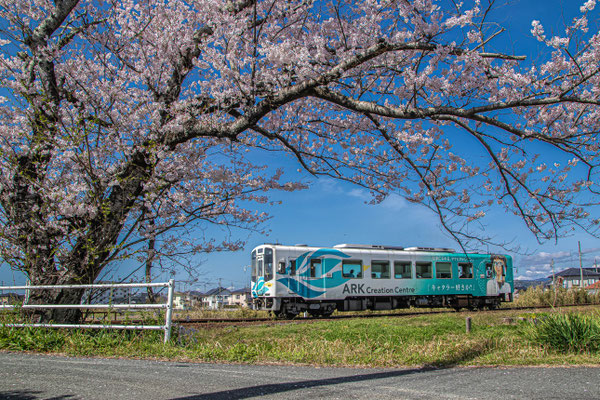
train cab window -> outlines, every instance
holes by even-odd
[[[432,275],[433,270],[432,263],[430,262],[416,262],[416,278],[419,279],[428,279],[433,277],[433,273]]]
[[[342,276],[345,278],[362,278],[362,262],[359,260],[344,260],[342,263]]]
[[[289,263],[289,274],[292,275],[296,275],[296,260],[290,260]]]
[[[317,276],[317,269],[319,272],[320,275],[321,273],[321,268],[322,260],[320,259],[311,259],[310,264],[309,277],[313,278]]]
[[[264,259],[264,277],[265,281],[268,281],[273,279],[273,250],[269,248],[267,248],[266,250],[265,248]]]
[[[390,279],[390,265],[389,261],[372,261],[371,270],[371,277],[374,279]]]
[[[458,263],[459,274],[459,278],[464,279],[472,279],[473,277],[473,267],[472,263]]]
[[[449,262],[436,262],[436,278],[441,279],[448,279],[452,278],[452,264]]]
[[[405,261],[395,261],[394,264],[394,278],[399,279],[411,279],[412,277],[412,273],[411,262]]]
[[[257,280],[258,272],[257,262],[256,253],[254,250],[251,254],[252,259],[251,264],[251,277],[252,281],[256,281]]]

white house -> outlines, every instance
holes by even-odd
[[[249,288],[245,288],[241,289],[237,289],[232,291],[229,301],[229,305],[236,306],[245,307],[249,307],[252,301],[251,297],[251,293]]]
[[[555,274],[555,281],[558,283],[556,284],[568,289],[576,287],[582,287],[584,288],[597,282],[600,281],[600,272],[596,272],[595,268],[583,268],[583,271],[579,268],[569,268]],[[581,277],[583,273],[583,282],[581,282]],[[552,275],[548,277],[552,280]]]
[[[206,293],[202,301],[203,307],[210,309],[218,309],[222,308],[226,305],[229,305],[231,295],[231,291],[229,289],[221,287],[216,288],[211,290]]]

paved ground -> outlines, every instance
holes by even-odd
[[[299,399],[306,400],[315,398],[336,399],[593,399],[600,399],[600,368],[461,368],[435,369],[365,369],[207,364],[192,364],[135,360],[91,359],[7,353],[0,353],[0,398],[13,400],[48,399],[172,399],[190,400],[211,399]]]

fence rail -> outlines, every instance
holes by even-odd
[[[0,323],[0,326],[9,327],[34,327],[57,328],[105,329],[144,330],[164,330],[164,342],[166,343],[170,339],[172,324],[173,298],[174,290],[174,279],[167,282],[157,283],[102,284],[70,285],[50,285],[28,286],[0,286],[0,290],[27,290],[25,291],[36,290],[73,289],[106,289],[119,288],[152,287],[167,287],[168,291],[166,303],[150,304],[67,304],[55,305],[51,304],[35,305],[26,304],[21,306],[9,305],[0,305],[0,309],[11,309],[15,308],[26,309],[101,309],[105,310],[120,309],[166,309],[165,321],[165,325],[122,325],[100,324],[55,324],[51,323],[31,324],[8,324]]]

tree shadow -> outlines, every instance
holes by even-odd
[[[260,385],[217,392],[175,398],[172,400],[223,400],[227,399],[231,400],[242,399],[258,396],[263,396],[316,387],[375,380],[408,375],[432,370],[432,367],[406,370],[390,371],[339,377],[295,382],[288,382]]]
[[[75,397],[72,395],[64,395],[52,397],[45,397],[43,392],[39,391],[25,390],[16,390],[14,391],[0,392],[0,400],[36,400],[40,398],[43,398],[47,400],[60,400],[69,399]]]

